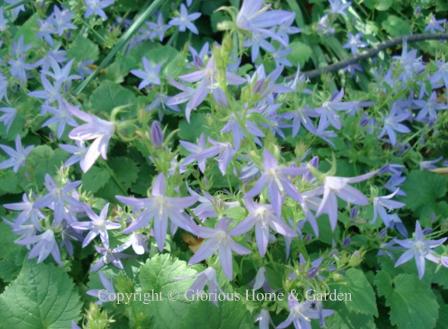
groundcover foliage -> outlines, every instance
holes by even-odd
[[[446,20],[448,5],[443,1],[428,1],[256,0],[204,1],[88,0],[34,1],[0,0],[0,218],[0,328],[112,328],[226,328],[439,329],[448,327],[447,177],[448,77]]]

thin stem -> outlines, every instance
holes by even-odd
[[[448,33],[441,34],[423,33],[422,34],[418,34],[399,37],[395,38],[379,44],[379,45],[363,53],[345,60],[317,69],[312,70],[303,72],[302,75],[307,78],[315,78],[325,73],[329,73],[337,71],[346,67],[354,64],[358,62],[375,56],[383,50],[396,46],[406,41],[409,43],[430,40],[448,40]]]
[[[132,24],[128,29],[119,39],[116,44],[107,55],[99,65],[94,72],[91,73],[78,87],[75,91],[76,96],[80,94],[96,75],[110,63],[118,52],[123,48],[146,20],[150,16],[161,6],[164,0],[155,0],[136,18]]]

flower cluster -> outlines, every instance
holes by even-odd
[[[269,329],[274,322],[270,315],[282,313],[276,328],[311,328],[314,320],[322,327],[354,310],[328,310],[321,301],[310,301],[293,292],[327,287],[351,280],[366,281],[368,295],[375,293],[358,267],[374,251],[389,256],[404,275],[416,274],[402,265],[414,258],[419,280],[448,266],[445,217],[446,180],[430,172],[443,173],[447,163],[443,155],[448,103],[448,64],[440,53],[411,49],[405,38],[400,55],[389,56],[385,53],[365,66],[349,66],[350,80],[343,71],[334,81],[324,74],[319,84],[306,78],[301,68],[327,59],[318,43],[327,37],[331,56],[358,55],[374,44],[375,37],[358,30],[359,24],[350,23],[356,12],[349,1],[331,0],[323,10],[318,3],[312,5],[314,23],[307,27],[299,4],[259,0],[243,0],[239,8],[223,5],[206,14],[215,4],[192,1],[162,5],[156,1],[132,21],[130,17],[137,5],[113,0],[85,0],[78,3],[63,0],[57,4],[5,1],[12,4],[0,10],[0,84],[0,195],[6,213],[1,212],[18,245],[23,246],[38,263],[54,261],[63,268],[71,268],[77,261],[89,269],[91,279],[97,275],[104,289],[92,283],[86,293],[100,304],[107,302],[101,295],[139,288],[135,275],[145,262],[169,253],[189,274],[180,278],[171,273],[166,285],[189,286],[184,297],[191,299],[198,293],[212,294],[210,301],[221,307],[219,296],[229,287],[239,293],[244,286],[268,293],[284,292],[288,299],[275,305],[265,302],[251,305],[261,329]],[[420,23],[421,30],[430,33],[443,32],[447,20],[430,15]],[[39,10],[24,25],[19,25],[33,5]],[[202,37],[209,15],[215,30]],[[388,272],[387,257],[377,258],[383,272]],[[338,39],[341,23],[348,28],[341,44]],[[211,40],[212,33],[222,33],[222,40]],[[27,35],[30,26],[37,32],[33,38]],[[364,265],[376,271],[373,259]],[[153,276],[141,271],[140,279]],[[98,54],[110,49],[109,55]]]

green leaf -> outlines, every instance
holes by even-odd
[[[129,51],[129,54],[116,59],[116,61],[107,68],[107,77],[112,80],[117,82],[121,82],[131,69],[136,69],[142,67],[142,60],[145,56],[149,61],[157,64],[161,64],[162,69],[161,70],[163,76],[174,78],[180,74],[183,71],[185,62],[185,53],[180,53],[173,47],[150,42],[144,42]]]
[[[437,270],[437,271],[433,273],[431,280],[432,282],[437,284],[448,290],[448,276],[445,268],[443,267],[442,267]]]
[[[439,312],[439,306],[436,300],[436,297],[430,288],[420,281],[417,276],[409,274],[400,274],[395,277],[393,281],[394,288],[392,294],[386,297],[386,305],[390,307],[390,321],[400,329],[431,329],[435,327]]]
[[[109,113],[115,108],[121,106],[127,105],[131,105],[135,103],[136,97],[132,91],[117,84],[111,81],[103,81],[97,89],[94,90],[90,98],[90,101],[93,109],[97,112],[104,112]]]
[[[116,6],[117,10],[124,12],[131,10],[139,10],[146,4],[145,0],[121,0],[117,2],[115,6]]]
[[[345,275],[346,279],[346,284],[342,285],[338,285],[337,291],[341,293],[350,293],[352,301],[346,303],[346,306],[349,311],[369,315],[373,315],[378,316],[378,312],[376,304],[375,292],[366,277],[363,271],[354,268],[350,268],[352,269],[347,270]]]
[[[136,182],[139,175],[139,168],[135,162],[131,159],[127,157],[117,157],[111,158],[108,162],[108,164],[113,171],[117,180],[123,188],[127,190],[129,188]]]
[[[411,27],[408,22],[397,16],[393,15],[389,15],[387,19],[382,23],[382,27],[392,36],[396,37],[397,36],[407,35],[411,33]]]
[[[393,4],[393,0],[377,0],[375,5],[375,9],[379,10],[380,11],[385,11],[389,9]]]
[[[379,11],[385,11],[389,9],[393,4],[393,0],[366,0],[365,2],[366,6],[370,9],[375,9]]]
[[[173,258],[168,254],[157,254],[147,261],[141,268],[139,276],[140,282],[143,290],[148,291],[154,290],[155,291],[164,293],[175,292],[177,291],[182,293],[187,290],[192,281],[191,279],[187,280],[179,280],[179,278],[193,276],[196,272],[196,271],[188,267],[186,263],[177,259]]]
[[[184,68],[185,58],[185,54],[181,53],[178,53],[165,67],[163,71],[164,75],[165,76],[173,79],[174,78],[181,74]]]
[[[79,295],[76,291],[73,283],[65,272],[61,269],[53,265],[37,264],[34,262],[26,262],[22,270],[16,280],[9,286],[8,286],[0,297],[0,314],[3,328],[26,329],[63,329],[70,328],[72,320],[76,320],[80,319],[81,304]]]
[[[298,41],[294,41],[290,43],[290,47],[291,51],[289,55],[287,57],[290,62],[294,65],[300,65],[302,68],[306,62],[310,59],[312,54],[312,50],[309,46],[304,43]]]
[[[445,195],[447,191],[447,180],[445,177],[426,171],[412,171],[408,176],[403,186],[403,190],[406,192],[406,196],[404,200],[408,208],[414,211],[418,216],[423,215],[431,215],[437,207],[436,205],[437,201]],[[423,224],[427,224],[424,221]]]
[[[78,61],[90,60],[95,61],[98,59],[99,53],[99,49],[97,45],[90,40],[86,38],[81,35],[79,35],[71,44],[67,52],[67,56]]]
[[[179,125],[179,131],[178,135],[180,139],[195,142],[202,132],[206,133],[206,129],[205,125],[206,121],[206,114],[202,113],[194,113],[191,115],[190,124],[186,120],[182,120]]]
[[[441,305],[439,315],[439,320],[438,318],[436,329],[445,329],[448,322],[448,305],[444,304],[446,305]]]
[[[219,303],[217,307],[208,301],[190,302],[184,299],[185,292],[191,285],[195,271],[184,262],[174,258],[167,254],[160,254],[152,257],[142,266],[139,277],[143,292],[161,292],[163,300],[151,302],[146,305],[137,302],[131,305],[133,317],[130,322],[136,327],[140,325],[144,327],[171,329],[210,329],[225,329],[229,328],[244,329],[254,328],[252,320],[244,305],[238,301]],[[169,294],[176,296],[176,300],[168,300]]]
[[[352,302],[348,302],[343,306],[339,306],[334,314],[325,320],[326,327],[324,328],[331,329],[375,329],[376,327],[372,314],[371,316],[352,312],[348,312],[347,305]]]
[[[87,191],[94,193],[106,185],[110,178],[110,175],[107,169],[101,168],[102,167],[93,166],[89,171],[82,176],[82,188]]]
[[[6,282],[10,282],[16,278],[22,266],[24,259],[26,255],[26,249],[22,247],[13,242],[19,237],[12,232],[10,227],[4,223],[0,223],[0,234],[2,238],[0,240],[0,278]]]
[[[149,187],[151,186],[152,178],[154,174],[151,170],[149,166],[144,163],[139,163],[139,176],[137,180],[131,187],[131,191],[138,194],[145,195]]]
[[[389,273],[385,270],[380,270],[376,275],[374,281],[376,287],[378,292],[378,295],[385,297],[389,296],[392,292],[392,279]]]
[[[151,50],[144,54],[144,55],[148,60],[158,64],[167,65],[177,56],[178,52],[176,49],[170,46],[159,46],[159,47],[151,49]]]
[[[29,97],[27,100],[17,104],[16,106],[17,112],[16,116],[9,130],[7,130],[6,126],[2,124],[0,126],[0,136],[3,141],[13,141],[18,134],[22,136],[27,134],[24,127],[26,122],[26,117],[25,115],[26,111],[29,111],[30,107],[35,105],[36,103],[29,101]],[[30,114],[33,115],[30,110]]]
[[[44,178],[46,174],[53,176],[61,165],[66,157],[66,153],[60,149],[54,150],[49,145],[37,145],[31,152],[24,165],[19,172],[20,181],[21,187],[27,188],[29,184],[33,184],[39,187],[43,185]]]
[[[38,47],[43,45],[42,39],[38,36],[39,26],[39,15],[36,13],[30,17],[24,24],[19,27],[17,31],[14,35],[15,39],[17,40],[22,36],[25,44],[30,45],[34,47]]]
[[[0,195],[18,193],[20,193],[22,190],[19,185],[19,177],[11,170],[1,170],[0,173]]]

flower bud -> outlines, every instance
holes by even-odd
[[[163,140],[164,138],[162,129],[160,124],[159,121],[153,121],[152,125],[151,126],[151,130],[150,134],[151,140],[153,144],[155,147],[159,147],[163,144]]]

